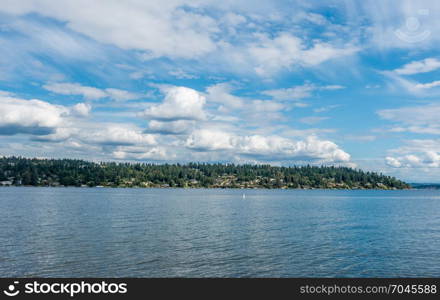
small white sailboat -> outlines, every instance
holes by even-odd
[[[246,196],[243,192],[242,198],[245,199],[246,197]]]

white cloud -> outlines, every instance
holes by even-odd
[[[72,113],[83,117],[88,116],[91,110],[91,105],[86,103],[78,103],[71,108],[71,111]]]
[[[215,44],[212,39],[212,35],[218,31],[217,25],[212,18],[189,10],[182,9],[181,6],[186,5],[187,7],[194,6],[194,2],[173,0],[164,2],[159,5],[153,1],[132,0],[125,2],[114,0],[109,1],[99,0],[94,1],[92,6],[88,0],[65,1],[61,2],[47,0],[11,1],[6,0],[2,4],[0,10],[11,14],[22,15],[34,12],[44,16],[51,17],[66,23],[69,28],[105,44],[112,44],[124,49],[132,49],[141,50],[151,53],[151,57],[161,56],[182,57],[189,58],[207,53],[215,49]],[[84,13],[84,7],[87,7],[87,13]]]
[[[6,97],[0,96],[0,134],[11,135],[19,133],[42,134],[47,134],[53,131],[57,127],[63,124],[64,116],[68,114],[69,110],[65,107],[51,104],[40,100],[26,100],[10,97]]]
[[[248,111],[252,112],[261,113],[266,113],[277,112],[282,110],[287,107],[281,103],[275,102],[277,101],[267,100],[260,100],[256,99],[251,101],[248,106]]]
[[[233,150],[235,146],[234,141],[235,137],[232,135],[226,132],[215,130],[201,129],[195,131],[190,135],[186,141],[186,147],[190,148],[203,151],[222,150]]]
[[[112,88],[106,88],[104,91],[106,92],[107,96],[108,97],[114,100],[119,101],[124,101],[136,99],[140,97],[138,94],[134,93],[124,90]]]
[[[336,131],[335,129],[331,129],[327,128],[326,129],[318,128],[298,129],[294,129],[289,127],[288,128],[282,131],[283,136],[290,137],[303,137],[301,138],[312,136],[317,136],[323,134],[335,133]]]
[[[438,116],[440,115],[440,104],[431,104],[429,105],[411,106],[398,108],[394,109],[389,109],[381,110],[377,112],[381,118],[388,120],[405,124],[413,125],[417,125],[425,127],[430,126],[440,126],[440,120]]]
[[[429,72],[436,70],[440,68],[440,62],[438,59],[434,58],[428,58],[418,61],[414,61],[410,63],[406,64],[402,67],[398,69],[394,70],[394,72],[400,75],[410,75]]]
[[[386,164],[392,167],[396,167],[397,168],[401,166],[402,165],[400,161],[398,161],[400,160],[393,157],[386,157]]]
[[[207,87],[205,95],[210,108],[215,107],[216,111],[208,117],[212,120],[220,120],[227,121],[227,119],[233,122],[240,120],[245,120],[248,124],[257,123],[261,126],[262,122],[266,122],[270,121],[283,119],[281,112],[286,111],[293,107],[293,104],[288,104],[273,100],[264,100],[238,96],[232,94],[233,90],[237,88],[232,83],[221,83]]]
[[[281,70],[314,66],[333,59],[352,55],[357,52],[356,39],[351,38],[344,27],[326,22],[325,16],[305,11],[303,3],[290,3],[288,8],[300,12],[304,11],[304,18],[333,32],[333,37],[316,38],[299,31],[291,15],[279,10],[284,6],[266,1],[255,3],[247,0],[222,2],[210,0],[169,0],[159,5],[153,1],[131,0],[122,2],[115,0],[95,0],[92,5],[87,0],[67,1],[33,0],[22,1],[3,0],[0,11],[19,19],[29,15],[49,18],[58,22],[46,22],[34,21],[36,25],[28,26],[22,31],[33,32],[27,37],[39,45],[38,52],[45,53],[45,47],[54,52],[61,53],[70,58],[87,58],[92,61],[117,53],[134,52],[139,60],[148,60],[166,57],[172,60],[189,60],[207,69],[219,69],[241,73],[253,72],[266,77]],[[177,68],[168,73],[178,78],[190,79],[200,75],[188,73],[185,68]],[[146,74],[141,70],[135,70],[131,76],[138,79]],[[120,51],[104,51],[116,46]],[[84,13],[83,7],[88,7],[88,13]],[[344,33],[343,39],[337,33]],[[31,53],[29,46],[26,51]]]
[[[262,92],[263,94],[268,95],[274,98],[274,99],[285,100],[293,100],[306,98],[311,97],[312,93],[315,89],[315,86],[311,84],[306,83],[306,84],[300,86],[296,86],[289,88],[280,89],[268,90]]]
[[[139,129],[129,125],[125,124],[101,124],[96,128],[89,128],[88,130],[82,131],[78,134],[77,138],[84,142],[91,144],[107,145],[111,146],[120,145],[155,145],[156,141],[154,136],[150,134],[145,134]]]
[[[300,19],[306,20],[317,25],[325,25],[329,23],[328,21],[323,15],[315,13],[301,13],[297,15],[297,18]]]
[[[345,45],[339,48],[328,43],[320,42],[316,42],[307,48],[303,40],[287,32],[283,32],[272,38],[265,35],[258,35],[260,38],[259,42],[249,47],[248,51],[250,56],[254,59],[256,67],[255,68],[256,73],[263,76],[266,76],[285,68],[289,68],[294,65],[313,66],[320,64],[328,60],[340,57],[351,55],[359,51],[359,48],[351,45]]]
[[[135,99],[139,98],[139,95],[123,90],[112,88],[103,89],[99,89],[94,87],[84,86],[80,84],[76,83],[50,83],[44,85],[43,88],[50,91],[58,94],[67,95],[80,95],[89,100],[97,100],[103,98],[109,98],[118,101],[122,101]]]
[[[288,88],[277,89],[271,90],[267,90],[262,92],[263,94],[268,95],[278,100],[294,100],[306,98],[311,97],[314,91],[319,90],[337,90],[346,88],[340,85],[331,85],[319,86],[314,84],[308,83],[299,86],[295,86]]]
[[[311,117],[306,117],[299,119],[299,121],[305,124],[312,125],[320,122],[324,120],[328,119],[328,117],[323,117],[313,116],[309,116]]]
[[[415,85],[415,88],[420,89],[428,89],[440,86],[440,80],[438,81],[436,81],[428,83],[419,83]]]
[[[57,128],[50,134],[34,137],[33,140],[45,142],[64,142],[68,141],[82,145],[114,146],[124,145],[127,146],[134,145],[149,146],[156,145],[157,143],[155,136],[151,134],[144,134],[141,129],[133,125],[129,124],[105,123],[94,123],[86,122],[82,123],[76,122],[64,122],[64,124]]]
[[[386,157],[386,164],[392,167],[397,168],[440,168],[440,153],[435,151],[426,151],[426,152],[395,157]]]
[[[277,136],[272,136],[250,135],[244,136],[218,130],[210,129],[201,129],[193,132],[188,138],[186,142],[186,147],[200,151],[223,151],[240,155],[257,157],[259,159],[267,160],[300,161],[316,160],[327,163],[346,162],[350,161],[350,155],[345,152],[332,142],[319,140],[315,137],[310,137],[303,141],[296,141]]]
[[[329,106],[325,106],[317,108],[313,110],[316,113],[320,113],[329,111],[334,109],[340,106],[341,105],[327,105]]]
[[[73,136],[78,134],[81,130],[79,128],[69,127],[57,127],[49,134],[37,136],[33,137],[32,140],[34,140],[44,142],[64,142],[66,141]],[[69,124],[64,124],[60,126],[65,126]],[[76,143],[78,142],[73,142]]]
[[[97,155],[101,156],[115,147],[123,145],[128,146],[139,146],[148,149],[157,144],[155,136],[150,134],[143,133],[141,129],[132,124],[102,123],[95,123],[88,119],[82,118],[89,114],[91,108],[89,104],[81,103],[69,107],[60,105],[56,105],[40,100],[27,100],[10,97],[0,96],[0,135],[5,135],[28,134],[32,142],[38,142],[41,144],[33,151],[38,151],[44,148],[49,144],[53,145],[58,144],[54,151],[54,155],[59,156],[58,153],[64,149],[67,151],[82,151],[85,153]]]
[[[188,120],[202,120],[206,118],[203,108],[205,104],[205,97],[198,92],[189,88],[172,86],[170,87],[162,87],[165,94],[162,104],[153,105],[140,114],[140,116],[150,119],[165,121]]]
[[[320,64],[328,60],[343,57],[350,56],[354,54],[360,50],[360,48],[349,44],[342,47],[338,48],[328,43],[317,42],[319,43],[314,44],[313,47],[303,52],[303,63],[307,65],[311,65],[312,66]]]
[[[408,132],[420,134],[428,134],[439,135],[440,133],[440,129],[439,125],[435,124],[425,124],[427,125],[418,126],[394,127],[390,129],[389,128],[389,132]]]
[[[380,72],[389,79],[388,85],[391,91],[397,92],[401,92],[403,89],[409,93],[418,97],[429,97],[436,96],[440,95],[439,91],[433,90],[429,90],[439,85],[437,81],[429,83],[420,83],[416,81],[406,78],[391,71],[384,71]]]
[[[385,158],[386,164],[394,168],[440,168],[440,139],[415,139],[413,140],[406,140],[404,145],[398,148],[389,151],[390,155]]]
[[[182,134],[187,133],[193,128],[194,128],[196,122],[192,120],[184,120],[170,121],[164,122],[162,121],[152,120],[148,123],[148,127],[147,132],[153,133],[164,134],[171,134],[178,135]]]
[[[112,156],[117,159],[124,160],[163,160],[167,160],[172,159],[175,155],[170,154],[163,148],[159,147],[155,147],[146,149],[141,147],[122,146],[112,152]]]
[[[324,90],[336,90],[345,89],[345,86],[339,85],[325,85],[327,86],[323,86],[319,87],[319,89]]]
[[[222,105],[232,109],[240,109],[244,107],[245,101],[240,97],[235,96],[230,93],[233,91],[233,86],[228,83],[220,83],[207,87],[206,92],[206,98],[208,102],[219,103]]]
[[[285,108],[284,104],[271,100],[266,100],[238,98],[243,105],[238,111],[246,120],[246,124],[240,125],[241,119],[234,116],[234,112],[225,115],[219,114],[215,108],[210,107],[205,109],[205,96],[195,90],[183,87],[169,86],[160,86],[165,95],[161,103],[150,105],[142,115],[150,120],[146,130],[133,124],[121,123],[96,122],[90,114],[91,106],[83,102],[72,106],[58,106],[39,100],[25,100],[3,97],[1,108],[0,127],[4,130],[3,134],[30,133],[32,142],[41,144],[45,148],[55,151],[55,144],[60,149],[83,155],[94,152],[94,157],[122,159],[127,160],[165,160],[186,161],[195,160],[250,161],[281,162],[289,164],[306,162],[321,163],[349,163],[350,156],[334,143],[309,136],[302,140],[295,140],[268,133],[254,133],[248,127],[251,123],[248,116],[255,116],[255,131],[271,118]],[[11,121],[11,116],[20,117]],[[16,130],[12,133],[5,132],[12,129]],[[23,127],[17,129],[16,123]]]
[[[190,74],[186,72],[181,69],[177,69],[175,70],[169,71],[169,74],[173,76],[178,79],[194,79],[198,78],[198,76],[191,74]]]
[[[377,84],[374,84],[370,85],[366,85],[365,88],[368,89],[377,89],[381,87],[382,86]]]
[[[234,13],[229,12],[221,19],[223,23],[227,24],[227,25],[232,27],[232,28],[241,24],[245,23],[247,19],[246,18],[245,16]]]
[[[67,95],[80,95],[89,100],[94,100],[106,97],[108,95],[103,91],[93,87],[83,86],[79,84],[75,83],[51,83],[43,86],[45,89],[58,94]]]
[[[345,6],[348,23],[355,24],[357,26],[352,26],[352,30],[366,29],[363,33],[365,44],[370,44],[372,48],[383,51],[393,49],[428,49],[434,46],[438,43],[439,31],[438,23],[440,12],[437,2],[432,0],[420,1],[403,0],[398,2],[390,1],[382,1],[380,2],[367,0],[355,4],[347,2]],[[368,19],[368,24],[363,23]]]
[[[371,142],[376,140],[377,138],[376,136],[372,135],[347,135],[343,137],[345,138],[343,139],[348,140],[364,142]]]
[[[0,97],[13,97],[14,95],[12,92],[0,90]]]

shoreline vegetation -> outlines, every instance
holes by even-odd
[[[378,189],[387,190],[410,189],[411,185],[392,177],[381,174],[343,167],[323,166],[305,166],[279,167],[267,165],[248,165],[195,163],[181,164],[118,163],[114,162],[104,162],[98,163],[74,159],[44,159],[16,157],[0,157],[0,186],[30,186],[53,187],[65,186],[88,187],[154,188],[239,188],[282,189]]]

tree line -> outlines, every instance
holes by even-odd
[[[206,163],[170,164],[130,163],[102,162],[98,163],[74,159],[33,159],[18,157],[1,157],[0,162],[0,185],[29,186],[85,186],[94,187],[98,186],[111,187],[183,187],[206,188],[301,188],[305,189],[314,188],[343,189],[402,189],[411,188],[408,184],[393,177],[346,167],[322,166],[300,166],[282,167],[267,165],[243,165],[215,163],[211,164]]]

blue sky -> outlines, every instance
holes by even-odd
[[[435,1],[312,1],[197,1],[171,0],[151,1],[131,0],[61,1],[39,0],[3,0],[0,7],[0,154],[33,157],[62,157],[117,161],[170,162],[202,161],[207,162],[264,163],[276,165],[324,164],[349,166],[381,172],[414,182],[440,182],[440,103],[440,59],[439,55],[440,7]]]

